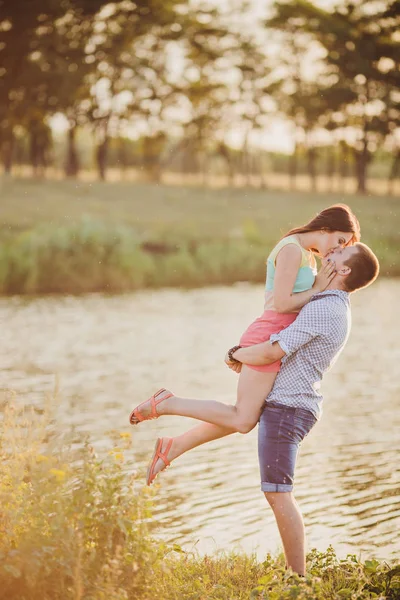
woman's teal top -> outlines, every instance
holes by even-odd
[[[285,246],[289,244],[295,244],[301,249],[302,255],[302,259],[293,289],[293,293],[302,292],[312,288],[317,272],[315,259],[312,252],[305,250],[301,245],[295,235],[291,235],[284,238],[276,245],[268,257],[267,262],[266,285],[266,291],[273,291],[274,286],[275,268],[275,260],[280,250]]]

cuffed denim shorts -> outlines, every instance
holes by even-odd
[[[293,488],[295,465],[300,445],[302,441],[310,431],[317,421],[313,413],[306,409],[289,407],[271,401],[266,403],[259,422],[258,439],[258,447],[261,482],[261,491],[266,492],[291,492]]]

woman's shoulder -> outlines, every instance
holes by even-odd
[[[275,246],[272,250],[268,257],[268,260],[274,263],[278,254],[283,248],[287,247],[286,253],[293,252],[294,257],[297,251],[294,249],[295,245],[299,249],[302,255],[302,248],[300,244],[295,235],[291,235],[281,239]]]

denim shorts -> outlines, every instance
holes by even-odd
[[[261,482],[261,491],[266,492],[291,492],[293,488],[295,466],[300,444],[315,424],[317,420],[310,411],[302,408],[295,408],[272,402],[267,402],[260,418],[258,436],[258,447]]]

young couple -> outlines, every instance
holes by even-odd
[[[200,445],[236,432],[247,433],[259,422],[258,442],[261,488],[274,513],[282,540],[287,566],[303,576],[305,572],[305,536],[302,516],[293,494],[295,464],[300,444],[321,416],[322,397],[319,388],[322,377],[342,350],[348,337],[351,321],[349,295],[355,291],[371,284],[379,273],[378,259],[365,244],[360,243],[360,228],[357,218],[346,205],[334,205],[322,211],[306,225],[290,230],[278,243],[268,257],[264,311],[245,331],[238,344],[227,352],[224,363],[239,375],[236,405],[227,405],[221,402],[182,398],[163,388],[133,410],[129,422],[136,424],[165,415],[177,415],[199,419],[202,423],[175,438],[158,438],[147,474],[147,484],[150,485],[160,471],[185,452]],[[315,255],[322,259],[321,268],[317,274]]]

